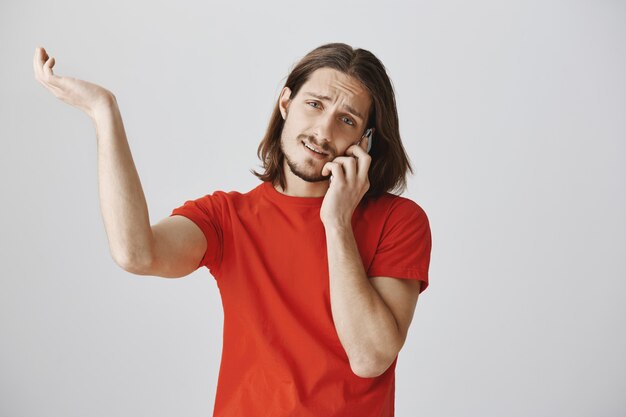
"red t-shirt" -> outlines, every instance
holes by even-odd
[[[330,416],[389,417],[394,416],[395,369],[397,358],[383,374],[374,378],[362,378],[353,373],[334,326],[330,303],[328,264],[325,231],[319,215],[323,197],[295,197],[281,194],[267,181],[246,193],[216,191],[174,209],[171,215],[182,215],[197,223],[207,239],[207,250],[198,267],[206,266],[217,281],[224,310],[223,347],[213,417],[281,417],[286,416],[311,417]],[[422,280],[422,292],[428,285],[431,237],[428,219],[421,207],[411,200],[388,193],[377,199],[359,205],[353,215],[352,224],[355,238],[367,275]]]

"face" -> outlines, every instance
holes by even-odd
[[[288,87],[284,88],[279,99],[279,107],[285,121],[281,135],[281,148],[291,173],[307,182],[316,182],[328,180],[328,176],[322,176],[321,172],[324,165],[335,158],[344,155],[347,148],[359,141],[366,128],[367,118],[371,104],[370,95],[358,80],[331,68],[321,68],[312,73],[306,83],[302,85],[295,97],[291,97],[291,91]]]

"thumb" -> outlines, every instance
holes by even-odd
[[[329,164],[331,164],[331,162],[327,162],[322,169],[321,174],[324,176],[328,175],[332,172],[331,171]]]

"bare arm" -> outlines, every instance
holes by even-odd
[[[331,307],[333,318],[339,338],[347,354],[354,373],[365,378],[378,376],[387,371],[404,345],[413,318],[421,287],[421,282],[415,279],[406,279],[383,276],[367,277],[358,249],[352,228],[342,229],[326,227],[328,257]]]
[[[117,105],[113,103],[110,107],[100,110],[94,119],[97,127],[98,147],[98,163],[100,202],[112,256],[118,264],[127,271],[140,275],[151,275],[172,278],[183,277],[196,270],[207,248],[206,238],[200,228],[192,221],[182,216],[167,217],[151,227],[146,201],[138,174],[133,161]]]
[[[111,96],[108,106],[104,106],[94,113],[93,119],[96,125],[98,157],[98,171],[100,204],[112,257],[121,267],[132,272],[137,272],[150,263],[153,235],[150,224],[147,204],[126,136],[120,112],[114,96]]]
[[[182,216],[174,216],[165,218],[155,225],[150,225],[148,210],[146,201],[138,174],[134,164],[118,107],[114,99],[110,106],[101,108],[94,118],[97,127],[98,149],[98,163],[100,202],[112,256],[118,264],[127,271],[140,275],[151,275],[172,278],[183,277],[195,271],[207,248],[206,238],[200,228],[192,221]]]
[[[388,277],[368,277],[357,244],[352,226],[353,212],[370,186],[368,173],[372,158],[366,151],[369,138],[348,148],[345,156],[340,156],[327,163],[322,170],[322,175],[333,175],[319,213],[325,228],[328,259],[331,310],[337,333],[349,359],[350,365],[355,374],[364,378],[380,376],[390,367],[404,343],[414,312],[421,286],[417,280]]]
[[[63,77],[53,74],[54,58],[48,56],[43,48],[37,48],[33,62],[36,79],[52,92],[57,98],[86,112],[92,119],[96,126],[100,204],[111,254],[116,263],[129,272],[142,275],[155,275],[167,277],[180,277],[188,274],[196,269],[207,247],[206,240],[200,228],[190,220],[178,215],[164,219],[154,226],[150,225],[147,205],[139,177],[132,156],[115,96],[109,91],[95,84],[70,77]]]
[[[177,278],[185,276],[196,270],[207,249],[207,241],[201,229],[191,220],[181,215],[175,215],[164,219],[152,226],[153,238],[151,263],[147,265],[143,271],[135,272],[144,275],[151,275],[169,278]]]

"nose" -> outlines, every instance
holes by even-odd
[[[334,121],[332,115],[327,116],[320,116],[317,121],[312,133],[319,142],[318,145],[323,146],[325,142],[333,142],[333,125]]]

